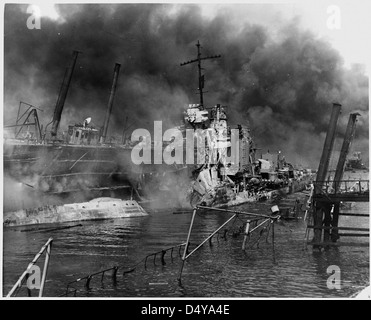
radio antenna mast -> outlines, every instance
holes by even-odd
[[[204,60],[218,58],[222,57],[220,56],[222,55],[217,55],[211,56],[201,57],[201,49],[200,51],[201,46],[199,42],[199,40],[196,45],[197,47],[197,59],[194,59],[180,64],[180,66],[183,66],[192,63],[197,62],[198,64],[198,68],[199,84],[198,88],[200,96],[200,106],[202,110],[203,108],[203,97],[204,79],[204,75],[202,75],[202,71],[203,69],[201,66],[201,61]]]

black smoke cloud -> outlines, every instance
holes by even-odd
[[[331,111],[331,103],[335,101],[343,105],[338,138],[342,139],[350,111],[358,111],[362,115],[358,123],[354,147],[368,156],[368,79],[361,67],[345,68],[340,54],[326,42],[300,27],[300,20],[289,21],[279,30],[271,30],[268,25],[236,24],[227,12],[221,12],[211,18],[203,17],[201,8],[195,5],[123,4],[111,5],[58,5],[58,10],[64,22],[41,18],[41,30],[28,30],[26,26],[28,15],[26,11],[27,5],[9,5],[5,6],[4,51],[4,124],[14,121],[19,101],[25,101],[45,109],[40,115],[43,123],[47,123],[52,117],[62,79],[73,50],[81,51],[76,67],[62,117],[61,130],[69,124],[83,121],[86,117],[91,116],[95,125],[102,126],[112,80],[115,61],[122,64],[110,126],[109,134],[121,135],[126,117],[133,123],[132,129],[140,127],[151,128],[154,120],[164,120],[164,128],[177,124],[185,104],[198,102],[197,89],[197,68],[195,64],[180,67],[180,63],[197,57],[195,44],[200,40],[205,55],[222,54],[221,58],[204,62],[207,93],[204,98],[206,105],[211,106],[217,103],[228,105],[231,124],[248,123],[258,147],[274,151],[281,150],[291,162],[317,167]]]

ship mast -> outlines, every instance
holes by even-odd
[[[183,66],[192,63],[197,62],[198,64],[198,70],[199,84],[198,88],[200,96],[200,103],[201,111],[203,108],[203,97],[204,79],[204,75],[202,75],[202,71],[203,69],[201,66],[201,61],[204,60],[210,59],[219,58],[222,56],[220,55],[209,56],[203,57],[201,55],[201,46],[199,42],[199,40],[196,45],[197,47],[197,58],[180,64],[180,66]]]
[[[115,95],[120,67],[121,65],[118,63],[116,63],[114,68],[114,72],[113,81],[111,89],[110,94],[108,105],[106,112],[103,129],[101,139],[100,137],[101,143],[104,143],[106,139],[108,127],[109,122],[112,111],[114,97]]]
[[[54,138],[57,134],[58,127],[61,119],[61,116],[66,98],[68,92],[72,77],[73,72],[79,52],[77,51],[73,51],[73,55],[71,59],[70,64],[67,68],[66,70],[65,77],[63,81],[56,105],[53,117],[52,124],[53,122],[51,133]]]

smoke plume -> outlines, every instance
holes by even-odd
[[[258,148],[274,151],[281,150],[286,156],[287,161],[317,168],[329,120],[332,102],[340,102],[343,106],[338,126],[339,140],[343,137],[350,112],[357,111],[362,115],[358,120],[356,138],[352,146],[368,156],[368,79],[362,67],[345,68],[340,54],[328,43],[301,27],[298,18],[281,25],[279,30],[273,30],[266,25],[236,23],[227,12],[220,12],[212,17],[205,17],[198,5],[116,4],[104,5],[88,4],[80,5],[68,4],[56,6],[61,20],[52,20],[43,16],[40,29],[27,29],[26,22],[29,15],[26,11],[27,5],[7,4],[5,8],[4,67],[4,124],[11,124],[15,120],[19,101],[25,101],[45,110],[39,114],[42,123],[46,124],[52,117],[62,79],[73,50],[81,51],[74,73],[62,116],[60,130],[66,130],[68,124],[80,123],[88,116],[97,127],[102,127],[112,81],[114,64],[118,62],[122,64],[108,135],[121,135],[126,127],[151,129],[155,120],[164,120],[164,128],[178,124],[185,104],[198,103],[197,88],[197,65],[193,64],[180,67],[181,62],[196,58],[196,42],[201,41],[203,55],[221,54],[222,58],[205,61],[205,104],[210,107],[217,103],[227,105],[231,125],[249,123]]]

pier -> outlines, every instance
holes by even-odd
[[[369,237],[369,228],[345,226],[339,227],[339,218],[342,216],[350,216],[354,219],[361,217],[369,217],[369,214],[365,213],[341,212],[341,204],[352,202],[369,202],[369,180],[343,180],[344,167],[346,158],[355,132],[355,126],[357,119],[358,113],[354,113],[350,114],[348,123],[338,162],[335,173],[334,180],[325,179],[328,173],[329,162],[334,143],[337,121],[342,106],[334,102],[329,126],[317,174],[316,180],[313,186],[312,197],[308,204],[310,214],[307,221],[306,242],[315,248],[320,250],[330,246],[369,246],[369,242],[337,242],[341,237]],[[311,229],[313,229],[313,239],[309,241],[309,234]]]
[[[307,225],[307,229],[313,229],[315,234],[314,241],[308,243],[317,248],[329,246],[338,246],[342,245],[353,246],[369,246],[369,243],[353,242],[336,242],[342,237],[369,237],[369,228],[351,227],[346,226],[342,227],[338,226],[340,216],[348,216],[354,219],[361,217],[369,217],[369,213],[357,213],[342,211],[341,206],[342,204],[352,202],[369,202],[369,180],[344,180],[336,183],[340,185],[344,186],[337,191],[330,187],[328,188],[328,183],[325,183],[325,190],[313,195],[313,200],[316,204],[317,210],[316,222],[312,222]],[[346,186],[352,186],[349,188]]]

